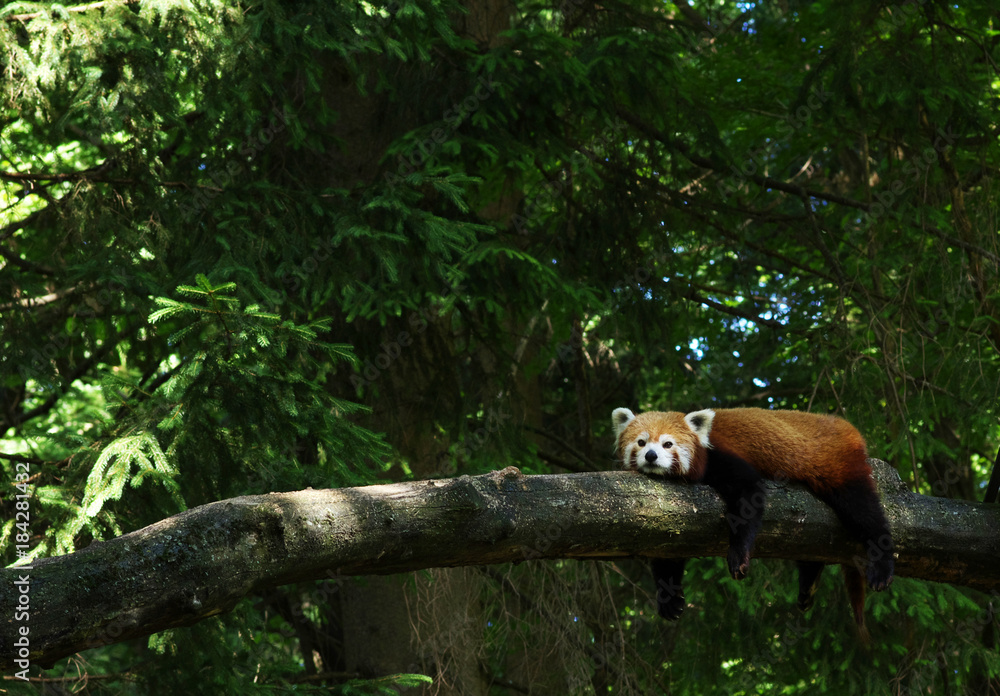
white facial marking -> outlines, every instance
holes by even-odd
[[[626,444],[624,451],[624,463],[627,468],[636,468],[643,472],[668,476],[683,476],[689,472],[692,459],[692,452],[686,447],[679,445],[674,437],[669,434],[661,434],[656,441],[650,441],[648,432],[641,432],[636,439]]]

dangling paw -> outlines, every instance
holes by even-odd
[[[749,551],[737,549],[733,547],[730,547],[727,560],[730,574],[735,580],[743,580],[747,575],[749,570],[750,560],[750,555]]]
[[[866,577],[869,587],[875,591],[881,591],[886,589],[893,582],[894,568],[894,559],[891,553],[887,553],[880,558],[869,561],[867,569]]]
[[[661,617],[667,620],[674,621],[680,618],[686,606],[686,603],[683,591],[678,589],[675,593],[660,592],[657,596],[657,602],[658,612]]]

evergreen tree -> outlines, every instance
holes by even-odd
[[[872,455],[891,461],[914,491],[979,500],[998,442],[1000,303],[996,196],[998,59],[993,4],[787,2],[763,4],[473,0],[157,2],[8,3],[0,11],[0,481],[30,490],[31,528],[19,529],[14,497],[4,496],[0,546],[11,563],[25,534],[30,557],[67,553],[209,501],[243,494],[473,474],[517,464],[526,474],[613,469],[608,416],[614,407],[687,409],[748,404],[840,413],[867,434]],[[904,579],[869,602],[876,644],[867,652],[854,643],[833,572],[809,616],[788,614],[795,580],[785,563],[758,563],[744,583],[729,582],[722,561],[691,564],[690,608],[678,625],[653,618],[644,564],[545,563],[278,588],[218,620],[84,653],[92,688],[136,693],[339,688],[342,693],[390,693],[432,677],[435,689],[457,693],[856,693],[994,693],[1000,690],[992,604],[980,593]],[[78,673],[65,662],[45,673],[53,678]]]

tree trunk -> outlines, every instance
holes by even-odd
[[[371,678],[394,674],[420,672],[419,659],[413,645],[406,586],[412,583],[407,575],[386,576],[370,576],[346,579],[341,586],[342,612],[344,636],[344,661],[347,673],[358,672],[362,677]],[[419,689],[405,689],[401,694],[417,694]]]

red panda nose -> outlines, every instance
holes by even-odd
[[[648,450],[644,457],[648,463],[654,463],[657,459],[657,453],[653,450]]]

